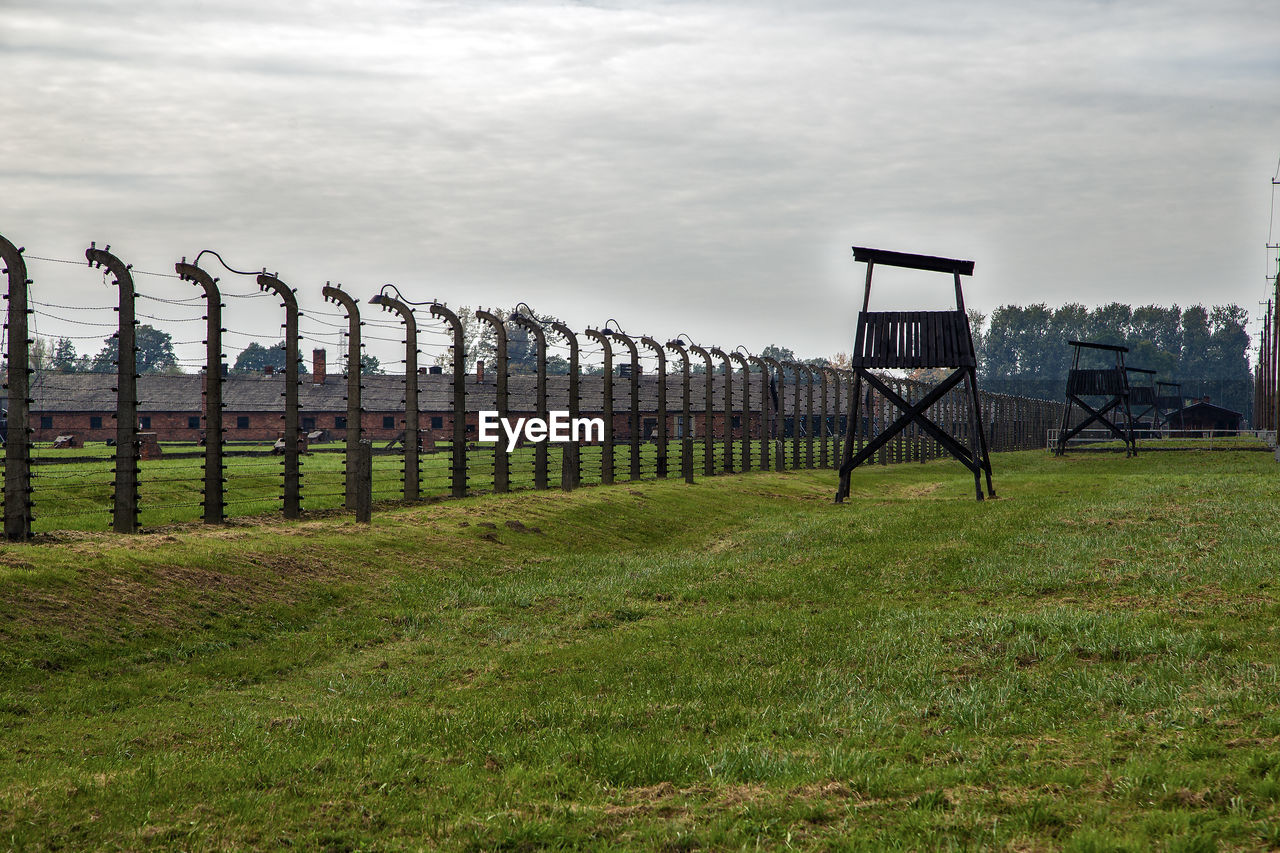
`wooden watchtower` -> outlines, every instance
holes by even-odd
[[[1127,366],[1126,371],[1130,376],[1129,399],[1135,429],[1142,429],[1145,420],[1150,416],[1149,429],[1155,429],[1158,425],[1157,397],[1154,379],[1157,371]]]
[[[1157,418],[1158,425],[1162,428],[1167,427],[1170,414],[1183,408],[1186,403],[1180,389],[1180,383],[1162,382],[1156,382],[1157,392],[1156,402]]]
[[[1072,364],[1068,374],[1066,392],[1067,402],[1054,455],[1064,455],[1068,441],[1094,422],[1100,423],[1125,445],[1126,457],[1137,453],[1130,399],[1130,390],[1125,362],[1128,347],[1072,340],[1067,342],[1074,348]],[[1080,368],[1081,353],[1087,349],[1109,352],[1114,355],[1114,365],[1106,368]],[[1074,427],[1069,427],[1075,406],[1079,406],[1089,416]],[[1124,418],[1123,428],[1107,416],[1114,410]],[[1095,408],[1084,401],[1084,397],[1103,398],[1099,408]]]
[[[853,405],[843,449],[836,503],[849,496],[851,471],[913,422],[974,473],[976,499],[983,500],[982,477],[985,472],[987,495],[994,496],[990,463],[976,381],[976,356],[969,322],[965,311],[960,276],[973,275],[974,261],[903,253],[854,246],[854,261],[867,263],[863,306],[858,318],[851,364],[854,375],[852,394]],[[873,270],[876,264],[953,274],[956,306],[954,310],[869,312]],[[950,368],[954,371],[916,403],[910,403],[870,371],[877,370]],[[854,454],[864,381],[902,414],[897,419]],[[927,410],[963,381],[969,408],[968,447],[928,417]]]

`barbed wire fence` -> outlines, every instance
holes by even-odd
[[[859,448],[891,425],[894,410],[872,389],[864,388],[858,423],[851,423],[853,374],[834,365],[783,362],[736,348],[703,347],[682,334],[669,339],[627,333],[616,320],[578,332],[521,307],[514,313],[475,311],[474,318],[492,331],[494,351],[483,353],[465,338],[469,320],[437,301],[412,302],[390,285],[364,302],[338,285],[323,285],[324,308],[300,310],[296,290],[266,271],[236,271],[211,252],[230,274],[253,279],[257,289],[225,286],[195,259],[176,262],[173,273],[137,271],[106,248],[88,247],[86,261],[30,256],[0,235],[0,254],[9,286],[5,338],[7,393],[4,507],[6,539],[23,540],[43,531],[111,529],[123,533],[179,522],[225,523],[231,517],[277,513],[291,519],[317,511],[348,510],[367,521],[372,506],[529,489],[567,491],[586,485],[836,467],[847,440]],[[1064,410],[1061,402],[983,393],[980,401],[992,451],[1039,449]],[[34,297],[26,260],[97,266],[115,297],[92,305]],[[31,359],[42,323],[77,330],[61,339],[106,341],[112,372],[59,372]],[[480,412],[546,423],[551,412],[567,412],[570,425],[598,418],[602,429],[563,443],[498,434],[497,442],[479,441]],[[166,332],[175,344],[204,347],[204,358],[176,358],[171,375],[149,373],[136,337],[143,325]],[[879,448],[878,464],[924,463],[946,455],[931,437],[912,427]],[[259,342],[279,340],[285,369],[235,376],[227,367]],[[374,377],[362,371],[363,349],[370,340],[404,347],[403,373]],[[945,431],[968,443],[971,420],[958,391],[934,404],[929,414]],[[341,352],[341,382],[315,362],[309,379],[303,379],[303,340]],[[924,398],[932,383],[886,373],[885,384],[910,402]],[[507,343],[519,335],[532,342],[532,372],[513,371]],[[197,292],[135,286],[139,276],[188,282]],[[223,313],[229,304],[254,310]],[[568,372],[549,373],[551,360]]]

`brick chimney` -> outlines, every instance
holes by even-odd
[[[485,363],[483,359],[477,359],[476,364],[476,376],[477,382],[483,382],[484,378],[484,371]]]
[[[263,369],[263,375],[269,377],[273,375],[274,371],[274,365],[265,365]]]
[[[323,385],[326,377],[326,350],[322,348],[313,348],[312,365],[312,380],[314,385]]]

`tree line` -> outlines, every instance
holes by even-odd
[[[1073,351],[1067,341],[1081,340],[1129,347],[1126,365],[1158,371],[1156,379],[1181,383],[1183,395],[1194,397],[1210,396],[1212,403],[1247,414],[1251,411],[1253,385],[1248,359],[1250,340],[1246,327],[1249,312],[1237,305],[1185,307],[1112,303],[1090,309],[1076,302],[1053,308],[1041,303],[1026,306],[1002,305],[988,316],[969,312],[979,358],[979,376],[983,387],[993,392],[1062,400]],[[1086,350],[1081,367],[1101,367],[1114,362],[1110,353]]]
[[[1245,413],[1251,411],[1253,386],[1248,361],[1247,311],[1238,305],[1186,307],[1113,303],[1092,308],[1074,302],[1056,308],[1040,303],[1025,306],[1003,305],[987,315],[970,310],[982,386],[994,392],[1054,400],[1062,400],[1072,355],[1069,339],[1128,346],[1127,365],[1155,370],[1160,380],[1180,382],[1186,396],[1210,396],[1213,403]],[[68,373],[114,373],[118,340],[107,337],[96,354],[78,354],[72,338],[37,338],[31,349],[32,366],[41,371]],[[138,373],[182,373],[170,334],[146,324],[136,327]],[[477,358],[493,362],[498,347],[493,326],[476,318],[473,310],[464,306],[457,313],[462,322],[467,370],[474,370]],[[283,371],[285,363],[284,341],[273,343],[252,342],[239,352],[229,371],[233,376],[262,373],[267,366]],[[509,370],[519,375],[536,373],[536,341],[521,325],[506,323]],[[848,354],[838,353],[831,357],[799,358],[792,349],[771,344],[759,353],[764,356],[816,366],[848,367]],[[491,313],[507,321],[519,310],[547,327],[555,318],[521,306],[517,309],[494,309]],[[551,375],[568,373],[568,359],[549,348],[546,367]],[[361,357],[362,374],[384,373],[377,357],[366,354]],[[1104,354],[1087,350],[1085,366],[1104,366]],[[600,374],[601,364],[583,364],[584,374]],[[443,350],[435,362],[448,367],[452,352]],[[306,374],[308,362],[297,352],[301,373]],[[700,359],[692,360],[695,374],[705,371]],[[558,343],[558,336],[548,331],[548,344]],[[928,370],[916,378],[930,379]],[[615,365],[621,360],[615,347]]]
[[[50,339],[37,336],[30,346],[29,357],[32,368],[39,372],[60,373],[115,373],[119,341],[115,337],[105,338],[102,348],[94,355],[78,354],[73,340],[67,337]],[[136,327],[136,366],[138,374],[179,374],[183,372],[176,356],[171,334],[142,323]],[[281,372],[285,367],[285,341],[273,343],[250,342],[239,354],[227,371],[233,375],[246,375],[264,372],[266,366]],[[364,353],[361,357],[362,374],[379,374],[384,372],[377,357]],[[300,350],[296,353],[301,374],[309,374],[307,363]]]

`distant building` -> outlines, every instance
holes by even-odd
[[[32,381],[30,415],[33,441],[49,442],[61,435],[74,434],[80,442],[115,439],[115,374],[39,373]],[[204,374],[142,374],[138,379],[138,427],[164,441],[198,441],[204,437]],[[227,441],[273,442],[283,434],[284,375],[280,370],[225,377],[223,385],[223,424]],[[326,431],[330,438],[341,438],[346,426],[346,377],[326,373],[323,357],[317,354],[311,374],[302,376],[299,383],[299,425],[301,432]],[[366,375],[362,377],[362,429],[365,437],[377,441],[392,440],[404,431],[404,375]],[[423,367],[418,376],[420,423],[424,441],[449,441],[452,436],[452,374]],[[466,428],[469,439],[477,436],[477,411],[497,408],[495,375],[478,363],[476,373],[466,376]],[[512,374],[508,379],[510,411],[516,415],[536,413],[534,375]],[[630,379],[613,377],[615,439],[621,441],[630,436]],[[651,436],[656,432],[657,376],[640,375],[641,434]],[[582,376],[578,398],[582,416],[598,416],[602,413],[604,377]],[[680,376],[667,375],[668,427],[673,438],[682,435]],[[697,377],[691,384],[694,435],[705,434],[704,381]],[[568,409],[568,376],[548,377],[548,410]],[[710,422],[715,436],[722,430],[724,375],[714,375]],[[753,436],[763,436],[758,382],[753,373],[750,406]],[[741,374],[733,377],[734,405],[731,428],[740,436]],[[788,436],[793,428],[792,393],[780,394],[786,417],[778,426]],[[831,428],[843,430],[842,420]]]
[[[1211,430],[1218,434],[1235,434],[1239,432],[1243,419],[1243,413],[1210,404],[1208,397],[1170,413],[1167,418],[1169,429],[1201,433]]]

